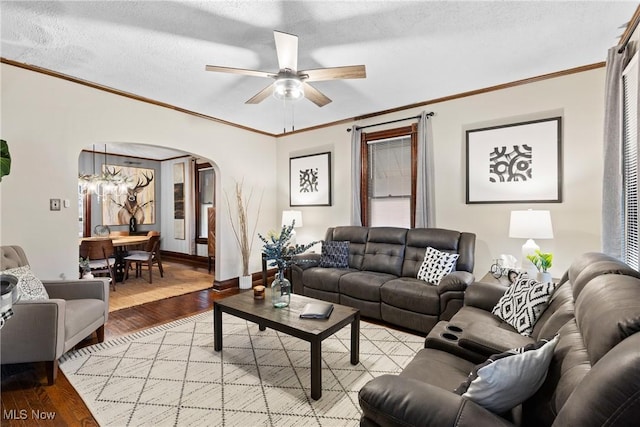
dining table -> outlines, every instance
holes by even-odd
[[[112,237],[106,236],[103,237],[99,236],[79,238],[79,244],[83,241],[102,240],[110,238],[115,248],[124,248],[146,244],[150,237],[146,235],[140,236],[114,236]]]
[[[98,236],[79,238],[79,245],[84,241],[94,241],[98,240],[111,239],[115,252],[115,270],[116,282],[122,282],[124,279],[124,258],[129,248],[140,246],[144,249],[144,245],[149,241],[150,236],[146,235],[139,236]]]

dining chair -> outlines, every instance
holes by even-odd
[[[131,264],[135,264],[136,277],[139,277],[142,273],[142,265],[146,263],[149,273],[149,283],[152,283],[152,268],[153,264],[157,264],[161,277],[163,277],[163,268],[160,253],[160,243],[161,239],[160,235],[151,235],[149,238],[144,251],[131,251],[128,256],[124,257],[125,267],[125,279],[129,278],[128,277]]]
[[[131,232],[127,231],[111,231],[109,235],[110,237],[129,236]]]
[[[137,245],[127,251],[127,255],[130,255],[136,253],[144,253],[148,252],[147,247],[147,243],[141,244],[142,245]],[[150,238],[153,236],[161,236],[160,232],[155,230],[151,230],[150,232],[149,230],[146,236]]]
[[[101,275],[110,277],[111,285],[114,292],[116,289],[116,277],[115,273],[116,263],[115,251],[112,239],[108,238],[99,239],[83,240],[80,245],[80,256],[85,259],[89,258],[89,268],[92,274],[99,276]]]

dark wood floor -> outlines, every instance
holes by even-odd
[[[3,365],[1,372],[1,426],[97,426],[97,423],[80,397],[60,370],[55,385],[47,386],[46,374],[43,363]],[[222,292],[218,292],[209,289],[117,311],[110,313],[105,330],[105,340],[186,317],[212,309],[213,301],[238,293],[237,288]],[[79,347],[95,344],[97,339],[93,336],[79,344]],[[33,417],[38,414],[42,416],[40,420]],[[54,419],[46,419],[52,415]]]

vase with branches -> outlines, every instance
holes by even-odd
[[[315,241],[308,244],[302,245],[291,243],[293,229],[295,224],[295,219],[291,225],[284,225],[279,233],[270,231],[266,238],[259,233],[258,236],[263,242],[263,252],[267,261],[271,267],[277,267],[278,271],[276,277],[271,286],[272,303],[275,308],[282,308],[288,306],[290,301],[291,285],[289,281],[285,276],[285,272],[293,263],[303,261],[301,260],[296,260],[295,256],[306,251],[319,242]]]
[[[226,201],[232,229],[241,254],[242,264],[242,274],[244,278],[249,277],[248,286],[241,284],[241,288],[251,288],[251,281],[249,273],[249,265],[253,244],[257,223],[260,216],[260,212],[262,197],[258,200],[256,218],[252,224],[249,223],[249,219],[248,212],[254,197],[254,192],[252,187],[246,194],[244,188],[244,180],[235,182],[233,203],[231,201],[226,191],[225,192]],[[235,205],[235,215],[232,209],[232,204]]]

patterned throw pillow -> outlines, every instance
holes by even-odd
[[[474,367],[467,379],[454,392],[465,397],[498,414],[505,412],[517,406],[533,395],[544,382],[558,339],[558,335],[549,341],[543,340],[527,346],[491,356],[483,363]]]
[[[492,313],[512,326],[521,334],[525,336],[530,336],[537,321],[546,308],[553,293],[556,285],[552,282],[540,283],[533,279],[529,279],[524,275],[520,275],[514,284],[509,287],[493,309]]]
[[[431,247],[426,247],[424,260],[418,272],[417,278],[420,279],[437,286],[444,276],[454,270],[459,254],[452,254],[440,251]]]
[[[17,286],[20,297],[20,301],[39,300],[49,299],[49,296],[42,282],[34,275],[29,266],[24,266],[2,271],[0,274],[7,274],[15,276],[18,280]]]
[[[321,251],[320,262],[319,266],[326,268],[348,268],[349,258],[349,241],[323,241]]]

